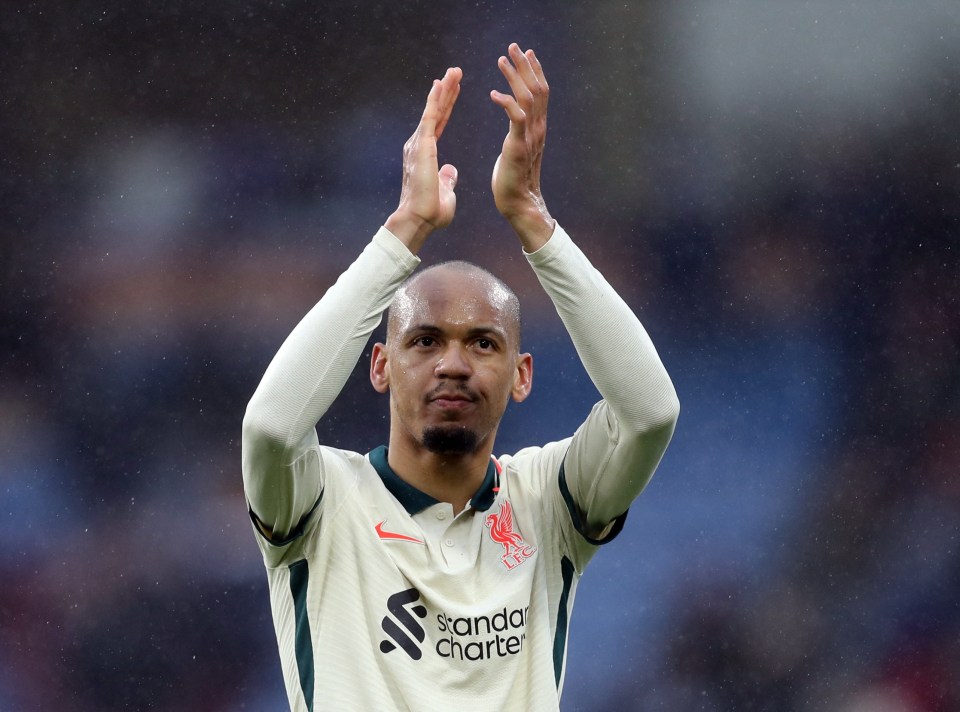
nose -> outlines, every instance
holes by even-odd
[[[450,378],[468,378],[472,373],[472,366],[463,344],[455,341],[451,341],[442,352],[435,366],[435,375],[439,377]]]

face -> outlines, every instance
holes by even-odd
[[[491,444],[510,397],[519,403],[529,394],[532,378],[532,360],[529,354],[518,354],[519,328],[506,291],[482,273],[440,267],[425,273],[395,297],[386,345],[375,344],[371,365],[371,380],[377,391],[391,393],[391,444],[396,436],[413,446],[441,453],[469,453]]]

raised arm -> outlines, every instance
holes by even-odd
[[[454,218],[456,170],[450,165],[437,169],[437,141],[449,118],[459,92],[460,69],[450,68],[441,80],[435,80],[417,129],[404,146],[402,190],[398,208],[357,259],[292,331],[273,359],[245,411],[242,433],[242,465],[245,491],[254,521],[265,535],[275,541],[285,540],[320,499],[322,488],[322,464],[319,458],[315,425],[337,397],[398,286],[420,262],[415,255],[431,232],[448,224]]]
[[[574,435],[564,461],[565,482],[586,526],[585,533],[597,539],[608,524],[625,511],[650,480],[672,436],[679,413],[679,402],[671,381],[648,334],[633,312],[559,225],[547,245],[527,257],[567,329],[586,370],[603,398]]]
[[[601,534],[606,526],[625,510],[650,479],[671,438],[679,411],[678,399],[670,379],[650,339],[637,317],[548,213],[540,188],[540,174],[546,135],[548,87],[541,64],[532,50],[523,51],[514,43],[498,64],[512,91],[512,96],[493,91],[490,98],[505,111],[511,124],[493,173],[492,187],[497,207],[513,226],[540,281],[554,303],[593,382],[603,397],[573,438],[564,462],[566,484],[591,536]]]

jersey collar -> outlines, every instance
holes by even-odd
[[[388,452],[386,446],[380,446],[369,453],[368,458],[387,489],[404,507],[410,515],[414,515],[435,504],[439,501],[406,482],[397,475],[389,465],[387,456]],[[495,491],[497,475],[496,467],[492,457],[483,481],[469,502],[469,506],[480,511],[486,511],[492,505],[496,495]]]

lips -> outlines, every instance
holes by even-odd
[[[443,399],[441,398],[432,400],[431,404],[443,411],[456,411],[465,410],[472,405],[471,401],[460,399]]]
[[[439,394],[431,397],[431,400],[459,401],[470,402],[473,400],[461,394]]]
[[[461,390],[453,391],[442,389],[429,394],[427,401],[443,408],[463,408],[476,401],[476,396],[469,391]]]

